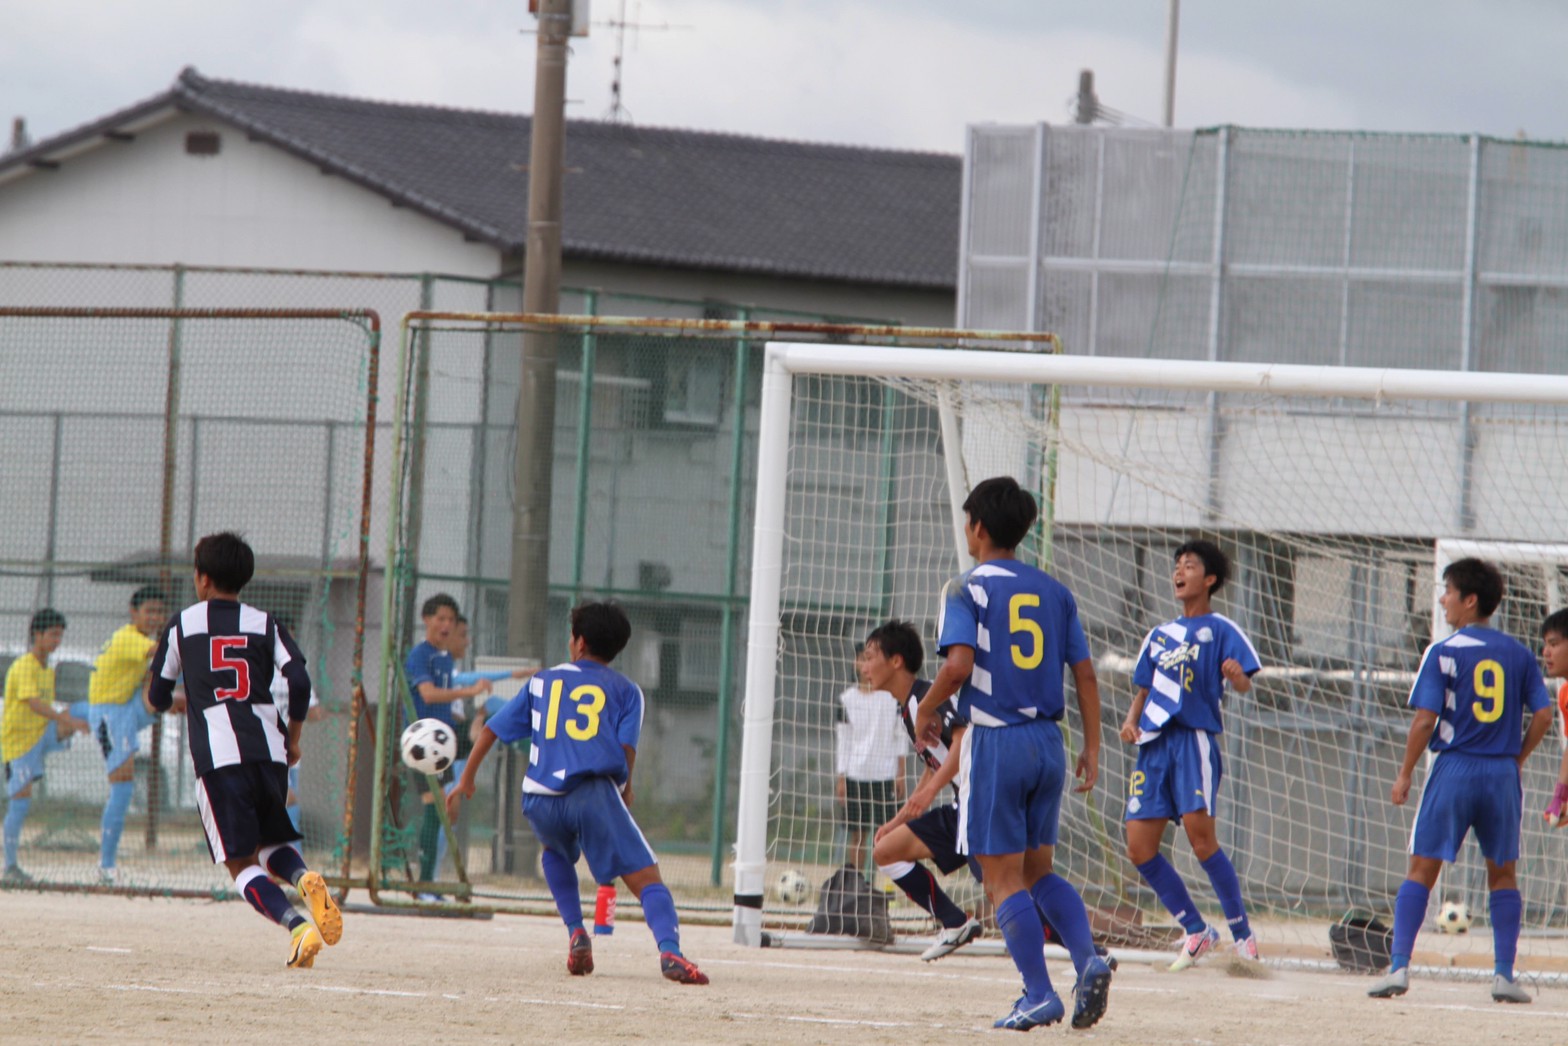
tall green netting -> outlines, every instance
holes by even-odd
[[[379,321],[373,313],[349,311],[65,309],[0,308],[0,450],[0,659],[9,664],[27,649],[29,617],[43,607],[57,608],[69,622],[53,662],[59,702],[82,712],[95,660],[111,633],[129,621],[129,598],[140,585],[157,585],[168,593],[171,613],[193,600],[189,552],[198,537],[220,529],[238,529],[257,551],[257,573],[242,596],[288,624],[306,653],[320,708],[306,732],[298,787],[307,859],[330,872],[343,868],[350,847],[344,834],[355,690],[360,684],[365,609],[370,467]],[[229,876],[211,861],[200,829],[183,718],[169,716],[142,731],[130,817],[119,847],[116,889],[137,892],[225,893]],[[100,823],[108,786],[98,739],[78,735],[67,749],[49,757],[21,834],[19,865],[41,886],[99,888]]]

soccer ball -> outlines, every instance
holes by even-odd
[[[1437,919],[1437,923],[1440,930],[1445,933],[1460,934],[1467,932],[1471,924],[1471,915],[1467,905],[1461,902],[1449,901],[1443,904]]]
[[[422,774],[441,774],[451,765],[456,756],[456,738],[452,728],[439,720],[426,718],[415,721],[406,728],[401,737],[401,753],[403,761],[410,768]]]
[[[791,869],[783,872],[776,881],[773,892],[778,901],[787,905],[799,905],[806,901],[810,891],[810,884],[804,874],[797,870]]]

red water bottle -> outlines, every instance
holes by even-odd
[[[617,893],[615,884],[599,884],[596,898],[593,931],[595,935],[611,935],[614,931],[614,920],[617,903]]]

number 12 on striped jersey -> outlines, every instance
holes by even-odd
[[[576,706],[564,725],[566,735],[573,740],[586,741],[598,735],[601,722],[601,717],[607,698],[602,688],[592,684],[582,684],[572,689],[566,697]],[[557,736],[560,716],[562,696],[565,689],[564,680],[556,679],[551,683],[544,735],[544,739],[553,739]]]

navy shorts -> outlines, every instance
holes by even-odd
[[[965,732],[961,746],[959,827],[958,834],[960,852],[974,855],[1006,855],[1055,845],[1066,770],[1065,750],[1058,722],[1039,719],[1022,724],[999,727],[973,726]]]
[[[1223,762],[1216,736],[1200,730],[1169,726],[1156,737],[1139,747],[1136,767],[1130,779],[1124,820],[1179,820],[1186,814],[1201,811],[1214,816],[1218,789],[1223,775]]]
[[[1517,762],[1513,756],[1481,756],[1449,751],[1436,755],[1423,788],[1412,832],[1410,848],[1412,855],[1454,862],[1467,834],[1473,829],[1482,854],[1498,866],[1514,861],[1519,857],[1522,808],[1522,784]]]
[[[874,829],[879,828],[895,816],[899,805],[895,795],[893,780],[867,780],[846,779],[846,822],[849,828]]]
[[[930,809],[923,814],[907,822],[906,826],[930,852],[932,861],[945,876],[968,864],[977,882],[982,878],[977,862],[958,851],[958,810],[956,806],[943,806]]]
[[[594,776],[564,795],[524,793],[522,809],[543,846],[554,851],[572,864],[584,855],[596,882],[606,883],[657,863],[657,858],[629,812],[616,785],[607,778]]]
[[[215,863],[248,857],[262,847],[299,841],[301,837],[287,813],[287,767],[279,763],[245,763],[217,768],[198,777],[196,789],[197,804],[209,849]]]

